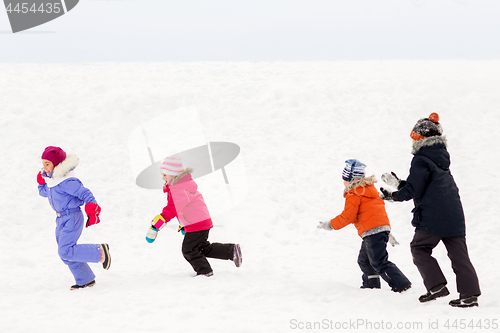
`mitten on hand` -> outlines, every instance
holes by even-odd
[[[392,233],[393,232],[389,233],[389,241],[388,239],[389,244],[393,247],[396,245],[399,245],[399,243],[393,235]]]
[[[333,229],[331,225],[330,220],[328,221],[322,222],[320,221],[317,227],[318,229],[322,229],[330,231],[334,230]]]
[[[384,182],[390,186],[398,189],[399,190],[405,186],[407,181],[399,179],[395,173],[393,172],[390,173],[392,174],[386,173],[384,173],[381,177]]]
[[[40,170],[37,176],[37,181],[39,185],[45,185],[46,183],[42,175],[42,173]]]
[[[381,199],[391,201],[397,201],[397,191],[395,192],[393,192],[382,187],[381,186],[380,191],[381,191],[380,196]]]
[[[99,215],[101,211],[101,209],[99,205],[95,203],[87,203],[85,206],[85,211],[87,215],[88,218],[86,223],[86,227],[88,227],[99,223],[100,221]]]
[[[148,230],[146,237],[147,242],[149,243],[153,243],[157,236],[159,230],[157,229],[153,226],[151,226]]]
[[[157,229],[160,230],[163,228],[166,223],[166,221],[161,214],[158,214],[151,222],[152,226]]]

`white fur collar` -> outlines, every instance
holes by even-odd
[[[47,186],[50,188],[54,187],[58,185],[64,181],[71,178],[76,178],[75,176],[75,172],[76,171],[72,170],[65,175],[66,176],[54,178],[56,177],[49,178],[45,178],[44,176]]]
[[[193,171],[194,170],[190,168],[186,168],[182,173],[178,175],[173,179],[169,185],[173,185],[179,181],[185,176],[192,173]]]
[[[344,194],[360,186],[368,186],[373,184],[377,182],[376,177],[373,175],[369,177],[361,177],[363,178],[353,180],[347,184],[344,190]]]
[[[432,146],[436,144],[443,144],[447,147],[447,140],[445,136],[433,136],[428,138],[416,141],[413,142],[412,149],[412,154],[416,154],[421,148],[428,146]]]
[[[79,158],[76,155],[72,154],[67,154],[66,159],[56,166],[53,171],[52,176],[53,179],[68,176],[69,172],[76,168],[79,162]]]

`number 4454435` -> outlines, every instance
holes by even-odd
[[[491,329],[495,330],[499,327],[496,319],[473,319],[469,320],[463,319],[458,319],[452,320],[448,319],[443,326],[448,329],[479,329],[477,330],[486,329],[486,330]]]
[[[14,6],[10,2],[6,8],[8,14],[13,12],[26,14],[27,13],[46,13],[50,14],[52,13],[59,14],[62,10],[60,3],[42,3],[39,5],[34,4],[30,5],[29,3],[18,3]]]

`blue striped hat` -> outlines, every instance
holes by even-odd
[[[366,165],[359,161],[355,159],[350,159],[345,161],[346,164],[344,169],[343,170],[342,175],[342,179],[349,182],[355,178],[361,178],[365,176],[365,171]]]

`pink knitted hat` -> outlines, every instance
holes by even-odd
[[[173,176],[176,176],[180,174],[184,171],[184,169],[181,158],[177,157],[170,157],[170,156],[165,158],[161,165],[161,171],[164,175],[165,174]]]
[[[42,154],[41,158],[49,161],[53,163],[54,167],[56,166],[66,159],[66,154],[61,148],[53,146],[47,146]]]

